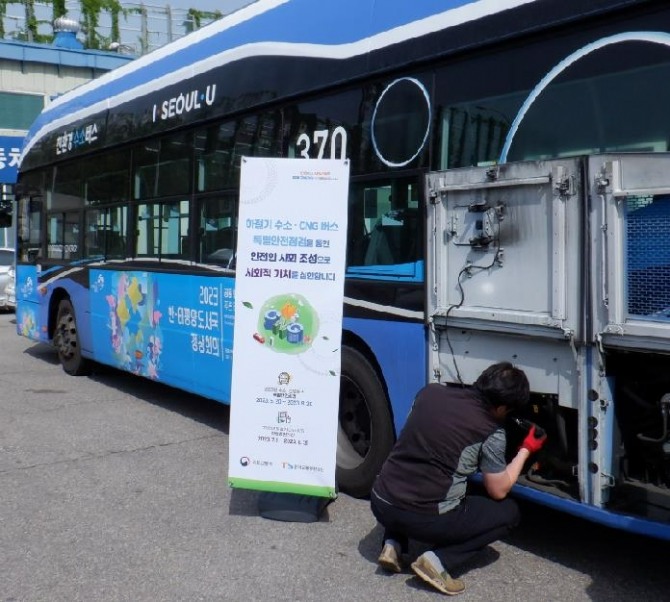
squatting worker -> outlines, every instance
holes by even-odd
[[[470,388],[450,387],[432,383],[418,392],[406,424],[375,482],[371,495],[371,510],[386,530],[378,563],[388,571],[402,572],[401,554],[408,551],[408,538],[427,543],[434,549],[420,555],[411,566],[416,575],[443,593],[452,595],[464,592],[465,586],[462,580],[451,577],[449,573],[487,545],[505,536],[519,522],[519,511],[515,501],[506,497],[518,478],[527,459],[541,448],[547,436],[535,437],[535,427],[531,428],[513,460],[506,464],[506,435],[502,426],[507,413],[523,408],[529,400],[529,384],[525,373],[508,362],[501,362],[488,367]],[[481,470],[484,488],[488,495],[467,494],[467,476]]]

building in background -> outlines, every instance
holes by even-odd
[[[14,245],[13,231],[11,227],[12,191],[16,179],[19,155],[25,134],[42,108],[58,95],[132,60],[133,56],[108,51],[86,50],[77,38],[79,27],[76,21],[60,18],[54,25],[53,43],[48,44],[34,43],[0,39],[0,247]]]
[[[0,0],[0,247],[15,245],[11,227],[12,185],[15,181],[20,151],[24,135],[37,115],[52,98],[163,45],[258,0],[220,0],[215,10],[175,7],[168,3],[161,5],[133,2],[110,3],[103,9],[102,4],[85,0],[65,0],[64,5],[66,15],[53,20],[55,3],[30,0]],[[181,0],[178,4],[187,5],[190,0]],[[201,3],[208,0],[191,0],[195,4]]]

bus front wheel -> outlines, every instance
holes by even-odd
[[[337,445],[337,464],[336,475],[339,490],[355,497],[363,497],[369,494],[374,480],[394,443],[394,429],[388,402],[382,385],[372,365],[361,353],[349,347],[342,347],[339,422]]]
[[[60,301],[58,308],[54,338],[54,344],[57,350],[60,362],[65,372],[71,375],[81,375],[87,373],[87,361],[82,357],[77,328],[74,310],[72,305],[68,298]]]

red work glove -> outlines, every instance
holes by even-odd
[[[533,425],[528,432],[519,449],[523,448],[527,449],[531,455],[537,452],[541,449],[545,442],[547,438],[546,432],[539,436],[536,435],[536,427],[537,426]]]

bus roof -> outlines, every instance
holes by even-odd
[[[535,29],[647,0],[488,0],[318,0],[259,0],[197,31],[79,87],[53,101],[37,118],[26,137],[20,163],[23,170],[155,133],[174,129],[197,120],[208,120],[282,98],[421,61]]]

